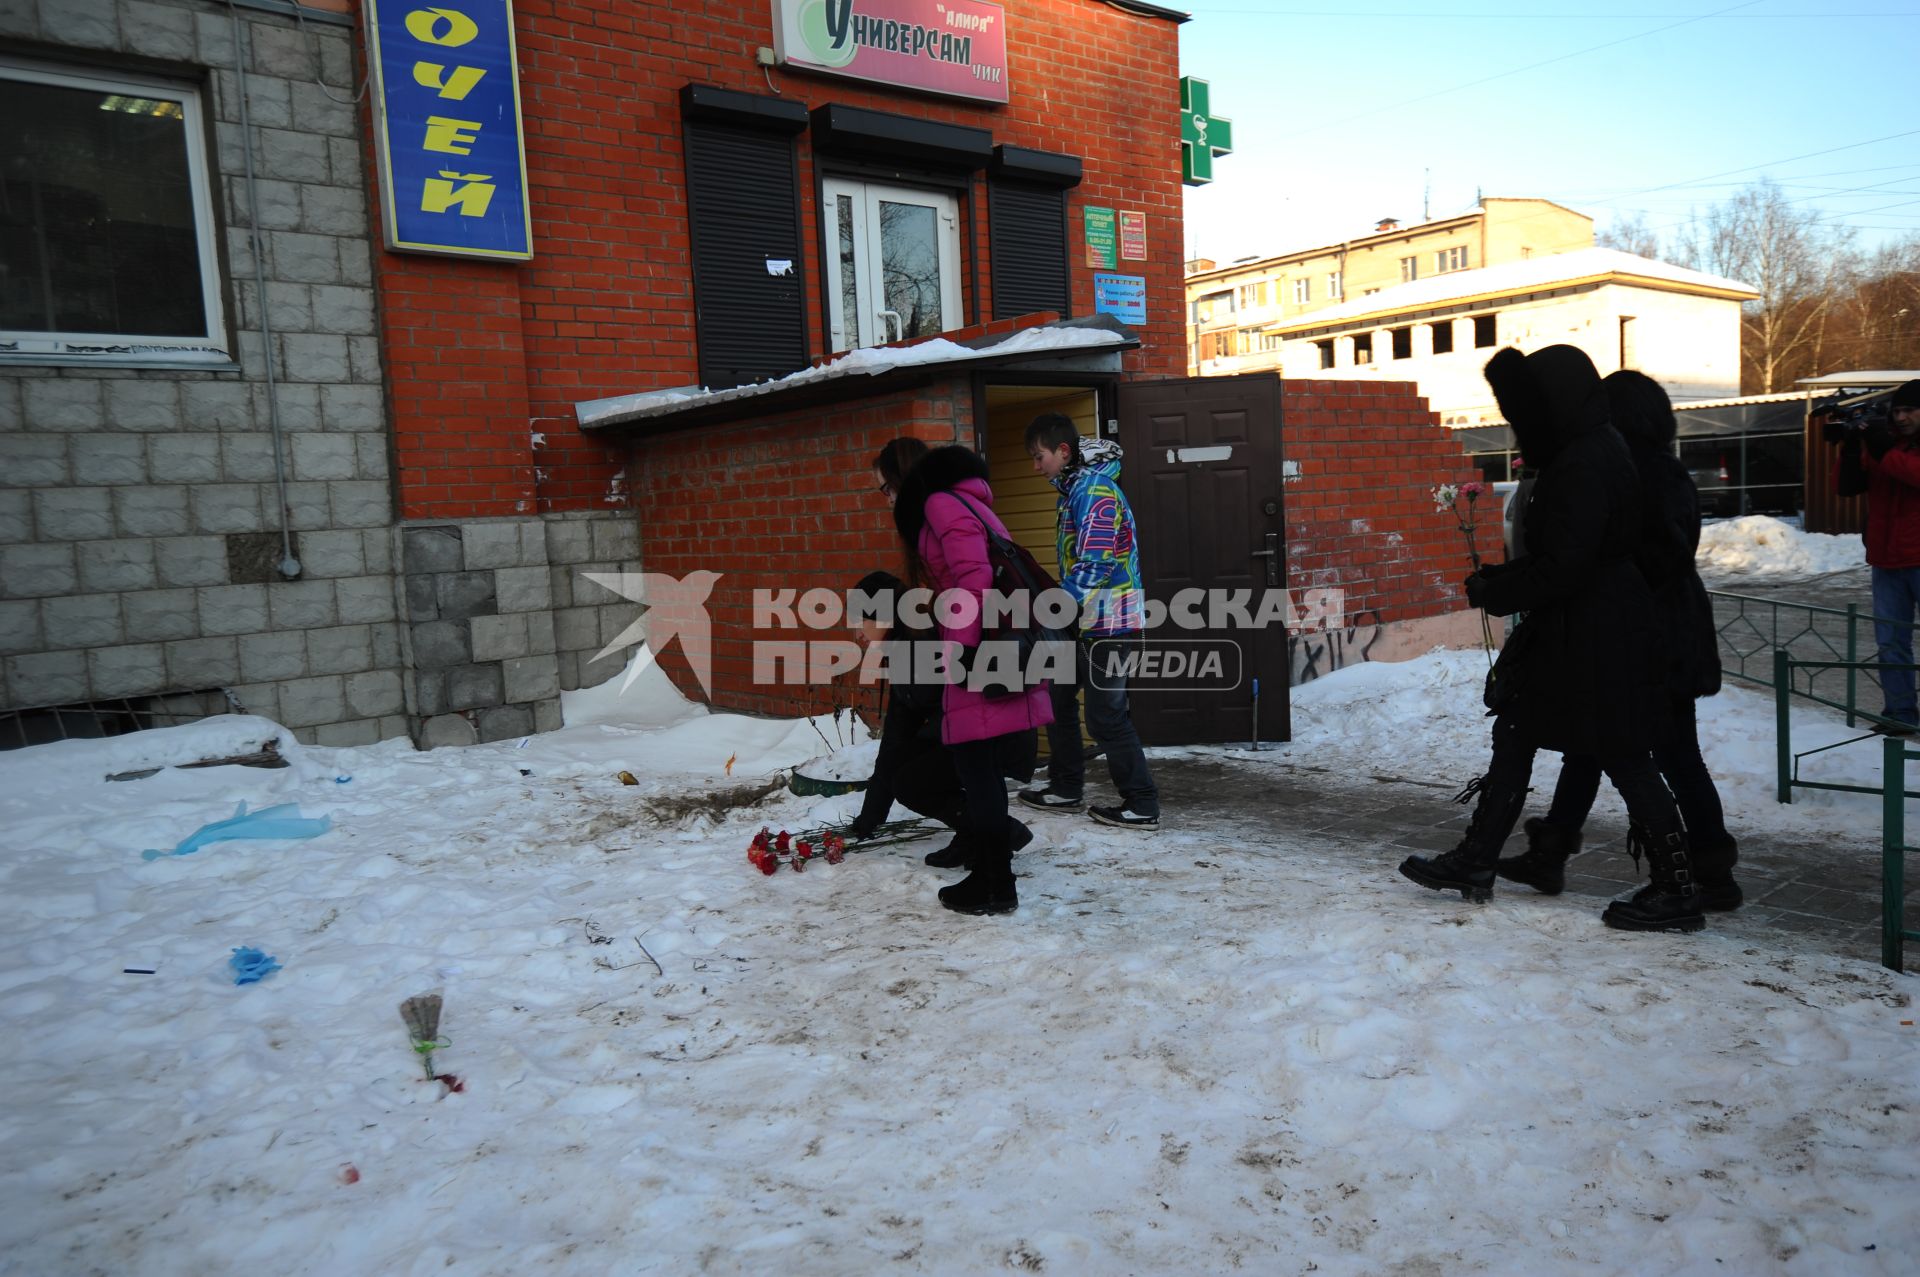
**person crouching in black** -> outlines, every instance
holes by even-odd
[[[1638,478],[1625,442],[1610,424],[1601,379],[1583,350],[1556,344],[1529,355],[1505,348],[1490,360],[1484,374],[1537,479],[1523,515],[1526,553],[1510,562],[1481,569],[1465,583],[1468,601],[1496,616],[1527,614],[1506,643],[1487,684],[1486,703],[1495,716],[1490,767],[1462,796],[1478,795],[1473,817],[1458,847],[1435,857],[1410,856],[1399,867],[1404,877],[1435,890],[1458,890],[1468,900],[1491,900],[1498,854],[1523,809],[1535,753],[1541,748],[1594,756],[1621,794],[1629,812],[1633,850],[1650,858],[1652,883],[1629,899],[1612,902],[1602,916],[1607,926],[1635,931],[1698,931],[1703,924],[1679,811],[1656,771],[1650,751],[1661,732],[1666,705],[1652,595],[1632,557],[1639,539]]]
[[[943,684],[932,679],[917,683],[913,678],[916,643],[936,644],[939,636],[927,608],[911,614],[902,604],[909,586],[892,573],[877,570],[863,578],[855,589],[876,605],[872,611],[893,619],[890,626],[871,619],[859,621],[855,631],[864,644],[887,643],[888,693],[882,720],[880,747],[860,812],[847,833],[855,843],[873,837],[895,802],[957,831],[950,844],[927,854],[924,862],[936,868],[968,868],[970,853],[966,835],[960,832],[965,816],[964,792],[951,755],[940,739]],[[1023,781],[1032,776],[1038,735],[1029,731],[1022,740],[1008,743],[1005,771]],[[1009,817],[1009,844],[1017,852],[1033,839],[1026,824]]]

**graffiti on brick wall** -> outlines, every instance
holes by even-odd
[[[1378,612],[1369,609],[1351,614],[1345,626],[1290,633],[1288,640],[1289,674],[1290,685],[1297,686],[1355,664],[1367,661],[1384,630]]]

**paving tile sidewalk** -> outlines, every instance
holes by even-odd
[[[1153,766],[1170,832],[1188,817],[1245,828],[1251,841],[1279,826],[1293,833],[1323,833],[1328,854],[1349,855],[1372,871],[1390,872],[1405,855],[1454,847],[1470,816],[1467,809],[1451,803],[1456,787],[1386,774],[1355,776],[1298,764],[1228,756],[1155,758]],[[1709,916],[1710,930],[1756,937],[1794,932],[1826,952],[1874,963],[1879,962],[1880,888],[1878,844],[1839,845],[1798,835],[1749,835],[1742,839],[1737,876],[1748,903],[1736,913]],[[1627,852],[1625,820],[1596,817],[1589,823],[1584,851],[1571,862],[1565,898],[1590,898],[1596,916],[1606,901],[1645,882]],[[1539,898],[1529,888],[1502,883],[1500,891],[1522,898]],[[1909,919],[1920,904],[1920,884],[1908,882]],[[1432,904],[1430,894],[1409,883],[1410,900]],[[1524,837],[1516,833],[1505,854],[1524,849]]]

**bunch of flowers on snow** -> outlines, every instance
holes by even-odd
[[[763,874],[773,875],[785,864],[802,873],[811,861],[824,859],[828,864],[840,864],[847,855],[847,826],[826,826],[797,833],[782,830],[777,833],[764,826],[749,843],[747,860]],[[915,841],[938,831],[939,827],[918,818],[883,823],[858,842],[862,851],[897,843]]]
[[[803,872],[810,861],[820,857],[830,864],[842,863],[846,854],[846,844],[843,836],[832,830],[807,831],[798,837],[783,829],[776,834],[764,826],[754,837],[748,849],[748,861],[767,876],[777,873],[782,864],[790,864],[796,872]]]

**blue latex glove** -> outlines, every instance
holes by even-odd
[[[167,856],[185,856],[213,842],[246,839],[298,839],[314,837],[330,830],[330,817],[301,818],[297,804],[281,804],[248,814],[246,802],[241,800],[232,818],[204,826],[169,851],[149,849],[142,852],[142,860],[151,861]]]
[[[251,947],[234,948],[229,964],[235,973],[235,985],[244,985],[258,982],[281,968],[280,964],[271,956]]]

